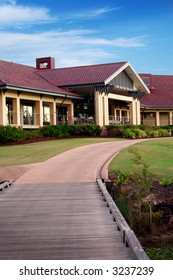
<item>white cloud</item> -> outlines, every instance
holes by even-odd
[[[94,18],[116,10],[118,10],[122,7],[112,8],[102,7],[104,8],[101,8],[93,10],[86,10],[73,12],[68,15],[68,18],[74,18],[72,19],[76,18],[77,20],[77,18],[88,19]]]
[[[16,1],[10,0],[8,1],[1,1],[0,4],[0,24],[1,28],[8,27],[13,25],[26,24],[40,23],[53,21],[54,20],[49,14],[49,9],[41,7],[34,7],[28,6],[16,5]]]
[[[16,0],[0,0],[0,4],[2,5],[3,3],[3,5],[8,4],[15,5],[16,4]]]
[[[119,59],[119,51],[123,48],[131,47],[131,48],[144,46],[144,43],[142,42],[142,38],[138,37],[132,38],[119,38],[111,40],[112,39],[98,38],[95,33],[91,30],[84,30],[80,29],[78,30],[70,30],[65,32],[57,31],[51,30],[53,31],[46,32],[29,34],[21,33],[0,32],[1,42],[0,47],[1,59],[32,65],[33,65],[36,57],[52,56],[56,58],[58,62],[57,65],[61,67],[98,63],[99,61],[106,62],[112,60]]]

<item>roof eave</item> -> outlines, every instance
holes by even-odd
[[[45,95],[61,97],[65,97],[69,98],[68,97],[76,99],[81,99],[83,98],[79,96],[76,94],[77,95],[73,94],[69,93],[71,92],[64,93],[66,92],[57,92],[44,90],[31,88],[23,87],[19,86],[7,85],[2,85],[1,84],[0,89],[13,90],[25,92],[34,93]]]
[[[173,106],[163,106],[165,107],[161,106],[154,106],[150,105],[152,106],[142,104],[139,106],[143,109],[158,109],[156,110],[160,109],[164,109],[162,110],[167,109],[171,109],[172,111],[173,107]]]
[[[59,87],[67,89],[70,88],[74,88],[78,87],[76,88],[91,86],[103,86],[106,84],[103,82],[99,82],[101,83],[92,83],[82,84],[78,84],[64,85],[60,85]]]

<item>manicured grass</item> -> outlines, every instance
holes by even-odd
[[[78,138],[76,139],[72,139],[54,140],[21,145],[3,146],[0,147],[0,166],[5,166],[18,165],[27,164],[45,161],[47,159],[63,152],[71,149],[77,147],[85,145],[97,143],[104,142],[120,140],[121,139],[109,138],[110,139],[104,138]]]
[[[163,139],[160,139],[148,141],[136,144],[135,146],[138,150],[142,156],[145,161],[149,164],[151,172],[156,176],[156,179],[159,179],[165,177],[169,178],[173,178],[173,140],[172,138],[166,139],[167,138]],[[129,153],[129,149],[125,149],[114,158],[109,167],[109,170],[119,170],[121,169],[127,172],[132,172],[130,171],[134,170],[134,165],[132,159],[132,155],[133,154]]]

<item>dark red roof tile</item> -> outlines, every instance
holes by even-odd
[[[9,85],[18,87],[22,87],[30,89],[34,89],[52,92],[59,93],[69,93],[67,91],[57,87],[54,85],[50,83],[43,78],[36,74],[35,71],[36,69],[32,67],[19,64],[5,61],[0,61],[0,85]],[[70,94],[74,94],[72,93],[70,93]]]
[[[150,107],[161,108],[169,108],[173,107],[173,76],[161,75],[141,74],[139,75],[142,77],[149,77],[150,81],[149,87],[150,91],[150,94],[148,95],[144,95],[142,99],[141,100],[141,105]]]
[[[76,67],[62,68],[50,70],[45,70],[37,71],[38,75],[49,81],[55,85],[58,86],[72,86],[79,85],[94,84],[105,83],[103,82],[128,62],[119,62],[117,63],[100,64],[96,65],[82,66]]]

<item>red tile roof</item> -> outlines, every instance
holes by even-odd
[[[45,79],[57,86],[73,86],[78,85],[97,84],[102,83],[117,71],[121,69],[127,62],[120,62],[116,63],[112,63],[95,65],[83,66],[76,67],[62,68],[50,70],[43,70],[37,71],[38,75],[39,75]]]
[[[148,86],[150,90],[150,94],[148,95],[144,95],[142,99],[141,100],[141,105],[155,108],[172,108],[173,106],[173,76],[159,75],[143,74],[139,74],[142,78],[145,77],[149,77],[150,82],[149,86]]]
[[[9,86],[22,87],[28,89],[32,89],[51,92],[54,93],[61,93],[75,95],[77,95],[73,93],[65,90],[59,87],[67,86],[71,86],[93,84],[102,84],[110,77],[115,73],[121,69],[128,62],[123,62],[113,63],[94,65],[74,67],[45,70],[36,70],[36,68],[15,63],[4,61],[0,61],[0,86]],[[144,95],[141,101],[141,105],[144,106],[156,108],[173,108],[173,76],[156,75],[146,74],[140,74],[141,77],[148,77],[149,83],[148,87],[149,87],[151,93]]]
[[[73,96],[73,93],[69,93],[68,91],[61,89],[50,83],[43,78],[36,74],[35,71],[36,69],[32,67],[19,64],[0,60],[0,85],[3,86],[8,86],[23,87],[23,88],[39,90],[51,92],[56,93],[72,94]]]

